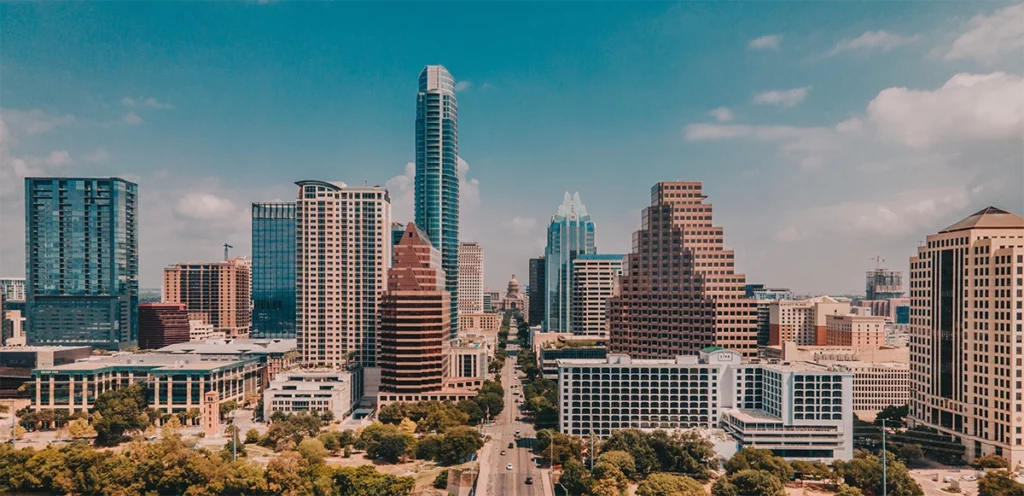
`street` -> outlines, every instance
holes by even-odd
[[[484,426],[481,430],[493,438],[482,448],[480,460],[480,473],[475,494],[479,496],[499,495],[522,496],[534,495],[541,496],[551,496],[549,477],[549,471],[538,468],[531,449],[517,446],[516,431],[523,438],[534,439],[535,433],[533,425],[515,420],[519,412],[515,398],[521,398],[522,386],[515,369],[515,358],[509,357],[506,361],[501,374],[503,386],[505,390],[505,408],[492,424]],[[526,477],[533,477],[533,484],[528,486],[525,482]],[[506,465],[512,463],[512,470],[507,470]],[[513,442],[514,448],[507,448]],[[501,456],[503,450],[507,453]]]

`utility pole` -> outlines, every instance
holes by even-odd
[[[882,479],[883,491],[882,495],[887,496],[887,486],[886,463],[886,432],[885,419],[882,419]]]
[[[233,461],[237,461],[237,442],[238,436],[237,429],[235,426],[235,415],[237,410],[232,409],[232,416],[231,420],[232,434],[232,441]]]
[[[590,435],[590,468],[591,472],[593,471],[594,459],[595,455],[594,436],[594,432],[591,428]]]

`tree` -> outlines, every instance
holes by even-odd
[[[798,460],[791,462],[795,477],[802,479],[815,479],[824,480],[831,479],[833,476],[831,469],[827,465],[817,462],[812,463],[804,460]]]
[[[368,453],[372,456],[381,458],[390,463],[397,463],[414,447],[415,443],[413,436],[402,433],[384,434],[372,451],[368,449]]]
[[[148,419],[144,414],[147,405],[145,388],[138,384],[134,384],[127,387],[110,390],[98,395],[94,403],[94,412],[98,415],[92,426],[97,431],[96,444],[101,445],[115,445],[121,443],[127,433],[142,430],[149,424]]]
[[[90,425],[86,419],[75,419],[68,423],[68,431],[71,438],[76,439],[95,437],[97,434],[96,430]]]
[[[979,491],[978,496],[1024,496],[1024,485],[1016,481],[1011,472],[999,470],[997,471],[988,471],[978,482]]]
[[[323,463],[325,458],[330,454],[321,441],[314,438],[305,438],[297,445],[297,450],[304,460],[311,464],[318,464]]]
[[[417,424],[414,423],[414,431],[425,432],[443,432],[452,427],[466,425],[469,420],[469,415],[455,408],[447,407],[442,409],[438,409],[431,412]]]
[[[381,407],[378,411],[377,418],[380,422],[388,424],[398,424],[406,417],[406,413],[401,403],[392,403]]]
[[[787,481],[793,477],[794,471],[792,467],[783,458],[775,456],[770,450],[745,447],[728,460],[724,466],[727,474],[731,475],[744,470],[756,470],[765,471]]]
[[[415,458],[423,460],[439,460],[442,449],[442,443],[443,435],[429,434],[417,440]]]
[[[245,444],[258,444],[260,440],[260,435],[258,431],[254,428],[250,428],[246,434],[245,440]]]
[[[636,466],[635,461],[632,455],[625,451],[607,451],[602,453],[597,459],[597,463],[607,463],[617,467],[622,474],[628,479],[632,479],[636,474]]]
[[[748,495],[769,496],[786,496],[785,486],[778,476],[772,473],[761,470],[751,470],[747,469],[736,473],[729,477],[729,481],[736,489],[738,494],[742,496]]]
[[[661,467],[657,456],[649,442],[649,435],[641,430],[631,429],[614,430],[611,435],[601,446],[601,451],[625,451],[630,453],[634,459],[637,471],[641,474],[646,475]]]
[[[881,494],[882,476],[881,459],[873,455],[868,455],[862,458],[857,458],[847,461],[837,461],[833,463],[833,469],[837,477],[841,479],[846,484],[857,488],[868,495]],[[888,496],[923,496],[923,490],[910,476],[905,465],[889,452],[886,459],[887,463],[886,480],[887,492]]]
[[[605,462],[596,462],[593,469],[593,477],[600,483],[609,480],[613,480],[620,491],[624,491],[628,485],[628,480],[624,473],[615,465],[606,461]]]
[[[924,454],[922,446],[918,444],[900,444],[895,447],[895,454],[906,464],[913,464],[922,458]]]
[[[495,418],[504,409],[504,402],[502,396],[494,393],[485,393],[477,396],[475,400],[482,412],[485,412],[489,419]]]
[[[171,416],[167,422],[163,425],[161,429],[161,433],[163,437],[168,437],[179,434],[181,430],[182,426],[181,422],[177,416]]]
[[[535,448],[540,455],[542,459],[552,462],[551,457],[554,457],[553,463],[558,464],[563,464],[569,459],[574,459],[582,462],[583,442],[581,438],[555,432],[551,430],[542,430],[537,432]],[[555,445],[552,449],[552,443]]]
[[[1008,462],[1002,457],[998,455],[986,455],[975,459],[971,464],[971,466],[978,469],[995,468],[1009,468]]]
[[[569,494],[582,494],[588,492],[593,481],[590,473],[582,463],[574,459],[569,459],[563,465],[563,471],[557,482],[566,488]]]
[[[449,465],[463,462],[482,447],[483,443],[478,432],[474,428],[467,426],[457,426],[448,429],[441,440],[438,458],[438,463]]]
[[[864,496],[863,492],[859,489],[845,484],[841,484],[834,496]]]
[[[638,485],[636,496],[706,496],[706,492],[701,484],[692,478],[659,472],[650,474]]]
[[[229,400],[220,403],[219,408],[219,415],[221,420],[224,420],[232,411],[236,410],[239,406],[235,400]]]
[[[885,420],[888,427],[896,427],[903,426],[909,413],[909,405],[905,404],[900,406],[891,405],[886,407],[875,416],[874,424],[880,426],[882,425],[882,420]]]
[[[433,487],[437,489],[446,489],[448,485],[448,470],[444,468],[438,475],[433,482]]]
[[[591,487],[590,492],[592,496],[620,496],[622,490],[616,480],[612,479],[603,479],[595,482]]]
[[[476,401],[466,399],[458,402],[457,408],[468,416],[468,422],[472,425],[476,425],[480,423],[484,416],[484,412]]]
[[[417,429],[417,423],[407,418],[403,418],[399,424],[399,429],[404,432],[411,435],[416,433]]]

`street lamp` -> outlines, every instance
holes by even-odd
[[[883,417],[882,422],[882,474],[883,496],[887,496],[887,482],[886,469],[887,465],[886,460],[886,431],[885,420]]]

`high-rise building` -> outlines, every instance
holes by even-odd
[[[388,393],[416,395],[441,390],[447,366],[445,353],[449,343],[450,316],[449,295],[445,288],[445,275],[441,267],[441,253],[431,245],[427,236],[411,222],[401,242],[394,247],[395,264],[389,272],[388,289],[381,301],[380,353],[381,377],[380,391]]]
[[[458,151],[458,109],[454,79],[444,66],[428,65],[420,72],[416,109],[415,212],[415,224],[428,235],[432,245],[441,250],[442,266],[446,276],[446,289],[450,294],[451,315],[449,319],[451,327],[450,336],[453,340],[457,336],[459,295],[458,290],[459,206]]]
[[[29,345],[84,345],[108,349],[123,349],[134,345],[137,340],[138,274],[137,185],[119,178],[49,178],[25,178],[25,199],[27,340]]]
[[[459,262],[459,313],[478,313],[483,312],[484,268],[484,251],[478,242],[464,242],[460,244],[458,256]]]
[[[760,349],[770,344],[770,309],[773,302],[780,300],[793,300],[794,296],[793,292],[787,288],[767,288],[762,284],[748,284],[746,287],[746,297],[753,298],[756,302],[757,314],[757,344]]]
[[[252,207],[252,338],[295,339],[296,265],[296,227],[295,202],[253,202]]]
[[[547,242],[545,253],[546,286],[544,327],[547,332],[569,332],[571,317],[572,272],[572,261],[579,255],[596,253],[595,234],[595,225],[580,198],[578,192],[571,196],[566,192],[562,203],[551,220],[547,232]]]
[[[606,307],[607,300],[618,294],[620,275],[621,277],[623,255],[599,254],[584,254],[578,256],[573,262],[570,330],[574,335],[600,337],[608,337],[608,323]]]
[[[5,300],[22,301],[26,300],[26,283],[25,278],[13,277],[6,278],[0,278],[0,294],[2,294]]]
[[[700,182],[660,182],[651,189],[651,205],[643,211],[641,229],[633,234],[633,251],[625,257],[619,295],[609,300],[610,338],[612,352],[629,354],[635,358],[673,358],[680,355],[694,355],[707,346],[722,346],[752,358],[757,355],[757,318],[754,300],[745,297],[746,277],[734,271],[735,253],[723,247],[723,228],[712,223],[712,204],[706,203]]]
[[[546,304],[546,298],[544,297],[546,289],[545,276],[545,258],[543,256],[536,258],[531,258],[529,262],[529,278],[528,293],[531,304],[529,310],[528,321],[531,326],[536,326],[541,325],[544,319]]]
[[[1024,430],[1022,390],[1024,322],[1021,307],[1024,291],[1024,218],[995,207],[988,207],[928,237],[910,260],[910,308],[911,398],[908,420],[912,426],[926,426],[958,440],[965,446],[968,461],[986,455],[997,454],[1007,459],[1011,468],[1024,463]]]
[[[486,289],[483,294],[483,298],[484,312],[498,312],[501,301],[501,295],[500,291]]]
[[[387,271],[392,262],[391,204],[389,192],[381,187],[350,187],[341,182],[299,181],[296,205],[296,240],[296,335],[299,353],[307,366],[339,366],[354,363],[367,367],[377,367],[377,325],[379,300],[387,286]]]
[[[887,300],[893,298],[901,298],[904,294],[902,278],[902,272],[900,271],[883,268],[877,268],[866,273],[866,300]]]
[[[213,262],[180,263],[164,268],[163,303],[184,303],[189,314],[194,317],[201,317],[217,331],[222,332],[229,338],[249,338],[251,328],[250,297],[251,267],[246,259],[234,258],[225,261]]]
[[[139,349],[157,349],[176,344],[190,342],[190,334],[189,313],[184,303],[144,303],[139,305]]]
[[[776,300],[771,302],[769,306],[769,345],[777,346],[785,342],[794,342],[800,345],[825,345],[827,341],[827,332],[826,319],[828,315],[845,315],[850,313],[851,307],[849,300],[840,300],[826,296],[821,296],[803,300]]]

